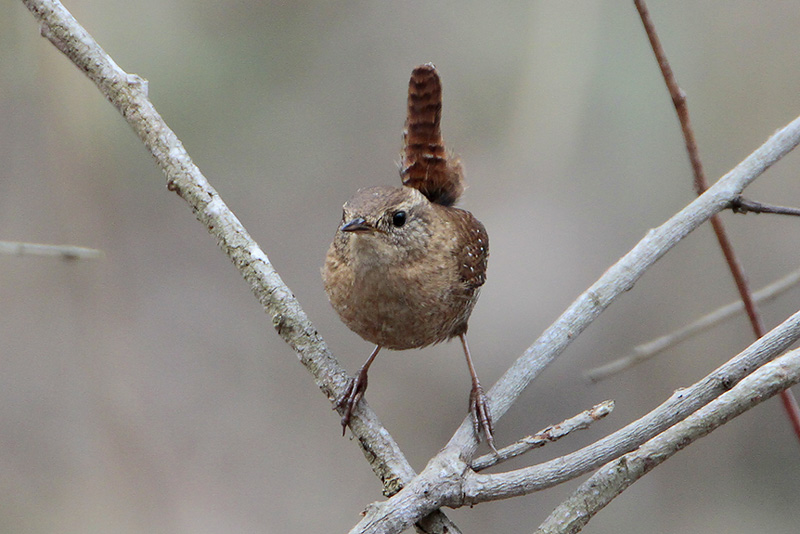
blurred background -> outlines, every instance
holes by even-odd
[[[343,364],[354,373],[372,347],[342,325],[327,302],[318,273],[346,200],[358,187],[399,183],[397,168],[409,73],[415,65],[432,60],[444,79],[444,138],[465,162],[469,188],[461,203],[486,224],[492,245],[488,280],[471,321],[470,342],[482,382],[488,387],[574,299],[647,232],[693,200],[690,171],[674,110],[631,2],[302,2],[147,0],[120,2],[66,0],[66,6],[124,70],[148,79],[151,99],[211,182],[263,248]],[[382,499],[378,483],[354,442],[340,436],[339,419],[289,348],[280,340],[249,289],[181,199],[166,190],[164,178],[129,127],[86,78],[44,38],[22,2],[8,2],[0,20],[0,239],[96,247],[106,252],[104,260],[67,262],[43,257],[0,256],[0,532],[194,533],[345,532],[368,503]],[[710,228],[703,227],[681,243],[618,301],[540,377],[496,427],[500,446],[612,397],[618,405],[612,416],[588,430],[509,464],[514,468],[568,453],[628,423],[730,358],[753,340],[749,325],[742,316],[618,377],[591,386],[582,373],[735,299],[735,290]],[[713,182],[800,113],[800,13],[795,2],[651,2],[652,15],[689,104],[707,175]],[[763,404],[682,452],[626,492],[588,524],[587,533],[794,532],[800,517],[800,448],[776,399]],[[457,343],[420,350],[381,354],[370,374],[369,402],[418,470],[441,448],[466,414],[470,379]],[[723,217],[755,289],[799,267],[800,220],[725,213]],[[530,532],[579,483],[574,482],[526,497],[447,512],[466,532]],[[800,206],[799,154],[786,157],[747,190],[748,198]],[[799,291],[795,289],[762,309],[770,328],[798,309]]]

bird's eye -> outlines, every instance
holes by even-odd
[[[397,227],[401,227],[405,224],[407,216],[405,211],[398,211],[393,214],[392,218],[392,222],[393,226]]]

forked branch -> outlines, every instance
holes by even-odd
[[[265,255],[194,164],[173,131],[169,129],[147,98],[145,81],[120,69],[57,0],[22,0],[42,25],[42,32],[93,81],[109,101],[119,109],[165,173],[168,187],[188,202],[199,221],[206,227],[243,275],[272,320],[277,332],[293,349],[331,402],[341,395],[347,376]],[[658,228],[649,231],[645,237],[585,292],[581,295],[547,331],[522,355],[488,394],[496,421],[506,412],[525,387],[619,296],[631,288],[643,273],[683,238],[715,214],[727,207],[749,184],[800,142],[800,117],[778,132],[701,196]],[[387,495],[403,487],[393,498],[372,508],[355,532],[398,532],[424,519],[440,531],[456,529],[436,510],[445,505],[455,506],[521,494],[558,483],[564,476],[547,477],[547,473],[562,473],[565,463],[533,466],[541,471],[511,471],[502,488],[495,486],[499,475],[474,474],[468,467],[476,447],[470,421],[466,418],[444,450],[432,460],[424,475],[417,478],[388,432],[381,426],[374,413],[362,401],[351,426],[374,471],[383,481]],[[586,472],[642,443],[664,428],[639,422],[624,446],[613,445],[605,439],[598,442],[590,460],[581,455],[565,457],[564,462],[573,462],[570,473]],[[784,324],[784,338],[764,337],[753,351],[763,356],[767,347],[774,351],[785,346],[797,326]],[[715,397],[740,379],[735,372],[711,380],[708,386]],[[457,484],[446,493],[439,490],[445,480]],[[675,400],[684,409],[687,401],[681,398]]]
[[[751,373],[783,352],[800,337],[800,312],[797,312],[735,357],[690,387],[678,390],[667,400],[651,412],[610,435],[584,448],[564,456],[538,465],[498,474],[484,474],[472,472],[455,451],[447,448],[431,460],[426,468],[395,496],[370,508],[363,519],[349,534],[382,533],[398,533],[411,525],[416,519],[441,506],[457,507],[523,495],[549,488],[587,473],[635,449],[688,417],[736,386]]]
[[[637,9],[660,68],[666,85],[671,95],[682,130],[688,154],[694,174],[694,184],[697,195],[702,194],[708,187],[692,126],[685,94],[679,85],[667,58],[644,0],[633,0]],[[731,241],[721,219],[716,214],[710,221],[743,303],[756,338],[761,337],[765,331],[764,323],[755,302],[743,267],[735,252]],[[781,393],[781,400],[796,436],[800,441],[800,408],[790,389]],[[731,199],[731,206],[735,206],[737,201],[741,202],[741,195]]]
[[[478,472],[541,447],[565,437],[574,431],[586,429],[593,423],[607,416],[613,411],[614,401],[607,400],[558,424],[550,426],[533,435],[527,436],[508,446],[502,448],[495,453],[488,454],[475,459],[471,464],[472,471]]]

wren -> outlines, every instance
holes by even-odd
[[[358,335],[376,346],[335,407],[344,409],[341,423],[345,431],[355,407],[367,388],[369,367],[381,349],[403,350],[424,347],[459,336],[473,382],[469,404],[476,436],[482,431],[489,445],[494,449],[493,426],[485,395],[474,368],[466,338],[469,318],[486,278],[488,255],[488,236],[483,225],[468,211],[453,207],[464,189],[462,167],[458,158],[446,152],[440,129],[442,102],[441,82],[433,64],[425,64],[414,69],[409,83],[408,112],[403,135],[404,143],[400,171],[403,187],[378,186],[359,190],[343,207],[343,217],[327,255],[322,272],[326,292],[333,307],[345,324]]]

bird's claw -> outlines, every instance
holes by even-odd
[[[494,444],[494,438],[493,434],[494,430],[492,419],[489,410],[487,400],[482,387],[479,383],[475,383],[470,394],[470,412],[472,416],[473,428],[478,440],[480,440],[480,434],[482,430],[487,443],[494,453],[498,454]]]
[[[343,395],[336,403],[333,408],[335,410],[344,409],[341,419],[342,431],[342,435],[344,436],[352,416],[353,411],[358,402],[362,398],[367,386],[366,374],[363,375],[359,373],[355,378],[350,378]]]

